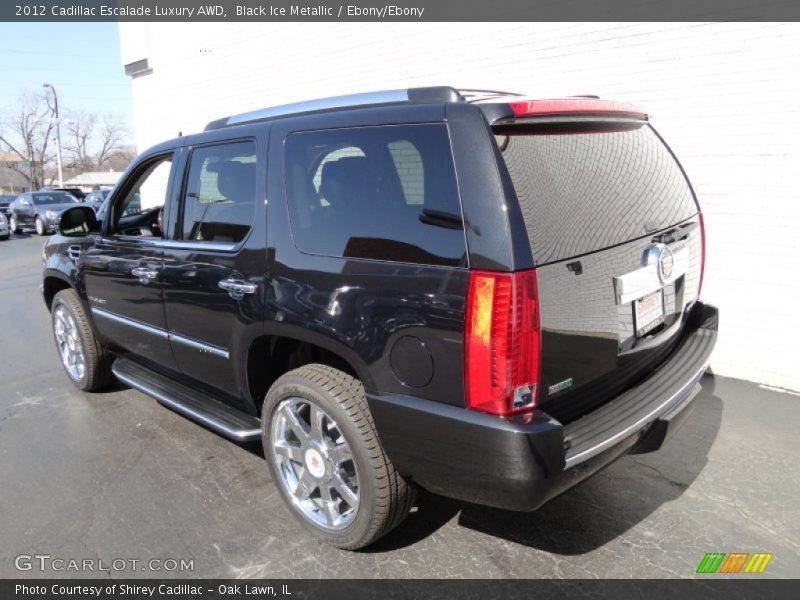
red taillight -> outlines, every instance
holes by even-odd
[[[514,101],[509,104],[515,116],[539,116],[573,114],[579,115],[584,114],[614,114],[622,116],[630,116],[638,118],[647,118],[646,112],[628,103],[596,99],[574,98],[567,99],[547,100],[534,100]]]
[[[699,212],[699,218],[701,241],[701,258],[700,275],[697,296],[699,300],[703,284],[706,256],[706,235],[705,231],[703,214]]]
[[[468,289],[466,333],[466,372],[465,376],[467,404],[468,408],[498,415],[505,415],[530,410],[535,406],[540,363],[540,329],[537,292],[536,270],[509,273],[471,271]]]

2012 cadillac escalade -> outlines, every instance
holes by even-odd
[[[351,550],[372,543],[404,520],[419,488],[459,499],[517,511],[531,511],[620,456],[656,450],[690,411],[717,337],[717,309],[700,301],[705,256],[703,218],[685,173],[644,112],[626,104],[587,97],[539,100],[497,92],[470,92],[441,87],[371,93],[270,108],[213,121],[202,133],[172,139],[146,151],[134,161],[112,193],[102,223],[83,205],[62,214],[58,234],[46,245],[43,290],[60,358],[71,381],[83,391],[98,390],[116,378],[207,427],[238,441],[261,440],[273,479],[292,513],[319,538]]]

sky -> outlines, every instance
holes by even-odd
[[[112,112],[119,115],[130,131],[133,125],[131,79],[125,75],[120,59],[118,23],[1,23],[0,28],[0,55],[2,62],[0,69],[0,114],[13,107],[22,90],[41,91],[44,82],[52,84],[57,91],[60,112],[84,110],[90,112]]]

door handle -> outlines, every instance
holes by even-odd
[[[138,279],[140,283],[147,284],[149,281],[157,278],[159,273],[158,269],[152,269],[149,267],[144,266],[142,267],[136,267],[131,270],[131,274]]]
[[[257,289],[257,285],[254,283],[236,279],[232,279],[221,280],[218,285],[222,289],[228,291],[230,297],[236,300],[240,300],[244,298],[245,295],[254,294]]]

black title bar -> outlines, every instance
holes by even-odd
[[[260,2],[248,0],[36,0],[30,2],[7,0],[0,4],[0,20],[14,22],[127,21],[204,22],[283,22],[356,21],[385,22],[585,21],[796,21],[800,15],[800,2],[793,0],[413,0],[301,1],[276,0]]]

